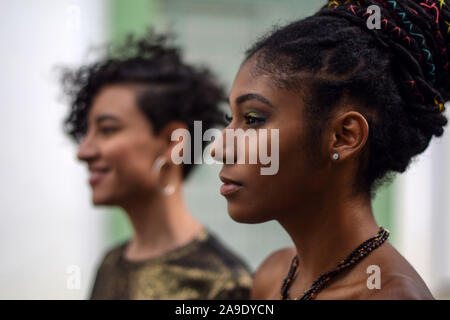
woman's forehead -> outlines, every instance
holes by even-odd
[[[117,115],[127,116],[131,116],[137,112],[136,105],[135,96],[135,92],[130,88],[124,85],[109,85],[111,86],[106,86],[100,90],[93,100],[92,106],[89,112],[89,117],[94,117],[100,113],[113,113]]]
[[[303,100],[299,91],[280,87],[276,82],[274,75],[264,72],[258,72],[257,69],[256,59],[251,58],[242,65],[237,74],[230,92],[229,99],[230,103],[234,102],[238,97],[250,94],[257,94],[262,96],[275,106],[284,107],[288,106],[293,106],[297,108],[302,104]]]

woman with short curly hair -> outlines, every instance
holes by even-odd
[[[249,270],[244,262],[221,243],[216,237],[191,215],[184,203],[182,193],[182,183],[194,169],[193,158],[190,163],[174,164],[171,159],[171,153],[178,141],[172,141],[172,132],[177,129],[186,129],[193,136],[194,121],[201,121],[203,131],[222,123],[223,115],[219,110],[219,105],[223,100],[223,91],[208,70],[194,67],[183,62],[178,48],[169,45],[167,37],[151,33],[141,39],[129,37],[125,43],[109,53],[102,60],[75,70],[66,70],[63,75],[64,88],[71,101],[71,109],[65,124],[66,131],[79,143],[78,158],[87,163],[91,175],[89,181],[92,188],[94,205],[117,205],[126,212],[134,231],[132,238],[113,249],[105,256],[98,270],[92,293],[91,299],[245,299],[249,297],[251,281]]]

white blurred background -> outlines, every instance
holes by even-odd
[[[130,228],[121,211],[111,208],[94,208],[90,203],[90,194],[85,167],[76,161],[76,146],[62,133],[62,121],[68,109],[60,98],[61,92],[55,67],[64,65],[73,67],[96,58],[90,49],[111,40],[116,41],[129,32],[141,33],[151,24],[159,30],[172,30],[176,32],[190,62],[207,64],[229,88],[247,47],[276,23],[282,23],[311,14],[321,5],[322,1],[266,0],[101,0],[92,1],[86,0],[17,0],[0,3],[0,143],[1,150],[0,181],[0,299],[84,299],[88,297],[96,268],[105,250],[130,236]],[[447,232],[450,226],[450,138],[449,134],[434,143],[411,167],[408,173],[396,179],[394,184],[381,190],[374,205],[378,222],[390,229],[392,242],[420,273],[437,298],[450,298],[450,236]],[[277,224],[244,225],[235,223],[228,217],[225,200],[219,195],[218,167],[205,166],[198,170],[186,185],[186,202],[197,217],[230,246],[244,257],[254,270],[271,251],[291,244],[289,238]],[[73,277],[79,275],[80,282],[73,282]]]

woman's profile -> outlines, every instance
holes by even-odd
[[[404,173],[413,158],[425,150],[433,136],[442,136],[446,122],[444,103],[450,99],[449,55],[450,9],[443,1],[408,0],[400,1],[331,1],[314,15],[278,28],[259,40],[249,49],[233,84],[229,97],[232,116],[226,129],[279,129],[279,142],[268,139],[267,144],[279,143],[279,171],[274,175],[260,175],[261,165],[225,163],[219,176],[224,183],[220,191],[227,198],[229,215],[237,222],[254,223],[276,220],[288,233],[296,246],[272,253],[260,266],[255,275],[251,298],[259,299],[434,299],[423,280],[408,262],[388,241],[389,231],[378,225],[374,218],[371,203],[378,187],[390,179],[394,173]],[[367,22],[372,13],[367,8],[376,4],[380,10],[380,29],[368,29]],[[369,270],[379,273],[379,282],[374,288],[368,284]],[[212,152],[216,158],[226,157],[228,148],[222,155]]]
[[[172,162],[171,153],[178,141],[172,141],[171,134],[175,129],[186,129],[193,135],[194,121],[201,121],[204,130],[222,124],[223,115],[218,106],[223,100],[223,91],[208,69],[194,67],[183,62],[178,48],[169,44],[166,36],[151,33],[139,39],[130,36],[123,44],[93,64],[82,66],[75,70],[66,70],[63,76],[64,88],[70,99],[70,111],[65,123],[65,129],[79,144],[77,157],[88,165],[93,205],[119,206],[126,212],[134,231],[131,239],[110,250],[105,256],[98,270],[90,299],[247,299],[250,293],[251,277],[246,264],[223,244],[188,211],[183,199],[182,188],[183,182],[192,172],[194,165],[186,163],[177,165]]]

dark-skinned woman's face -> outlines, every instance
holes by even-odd
[[[256,223],[281,218],[287,214],[302,214],[301,210],[308,202],[312,201],[317,192],[326,181],[327,177],[323,169],[326,164],[326,160],[320,161],[323,147],[311,144],[304,114],[304,105],[299,93],[291,90],[281,89],[271,80],[270,75],[262,74],[258,75],[255,71],[255,58],[251,58],[242,65],[234,81],[229,97],[232,119],[226,129],[241,129],[246,130],[252,128],[257,130],[258,142],[261,138],[261,129],[267,129],[268,142],[267,150],[271,150],[271,144],[279,142],[279,171],[274,175],[262,175],[260,169],[270,165],[252,164],[224,164],[220,174],[221,180],[226,184],[220,189],[227,200],[229,214],[236,221],[248,223]],[[271,129],[279,129],[279,141],[271,138]],[[244,152],[248,161],[249,144],[246,144]],[[225,146],[223,157],[225,162],[228,146]],[[225,130],[223,136],[225,142]]]

